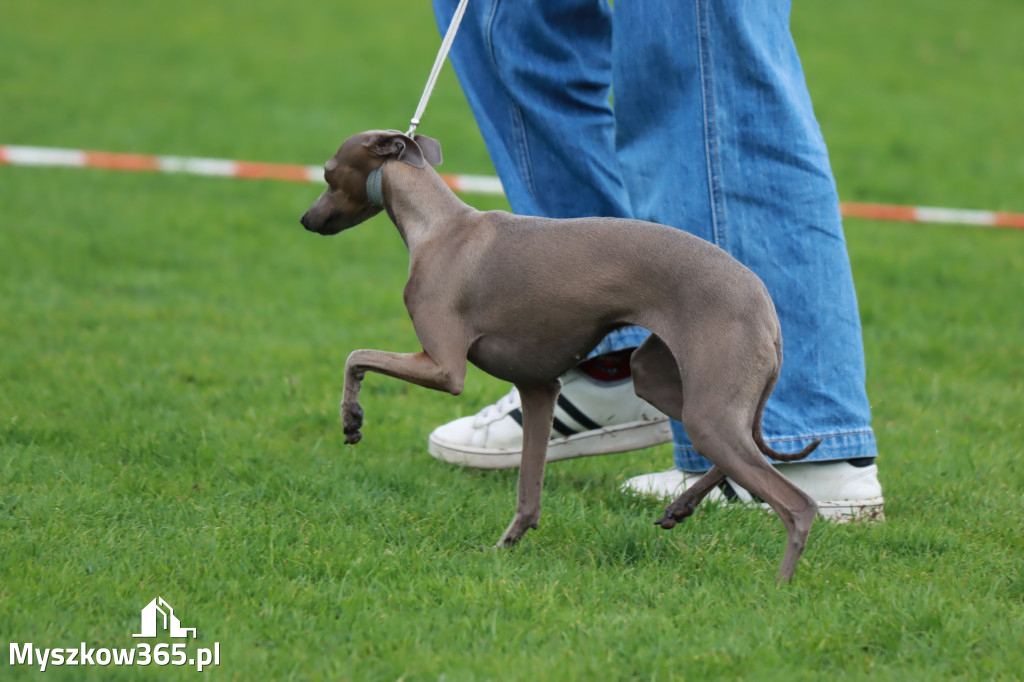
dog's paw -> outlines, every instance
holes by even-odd
[[[663,517],[655,521],[653,525],[657,525],[666,530],[673,528],[677,523],[676,521],[667,517]]]
[[[501,538],[495,546],[498,550],[510,548],[517,544],[530,529],[536,530],[539,524],[536,517],[525,517],[517,514]]]
[[[341,415],[343,423],[343,430],[346,435],[346,444],[356,444],[361,438],[360,429],[363,423],[363,410],[357,403],[350,405],[342,405]]]
[[[498,551],[507,550],[515,546],[518,542],[520,538],[511,538],[504,535],[492,548],[493,550]]]
[[[688,502],[681,505],[674,504],[669,505],[661,519],[654,522],[654,525],[658,525],[662,528],[667,530],[673,528],[677,523],[682,521],[693,514],[695,510],[696,506]]]

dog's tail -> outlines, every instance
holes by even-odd
[[[799,452],[790,454],[780,453],[768,446],[763,437],[761,423],[766,403],[775,385],[777,378],[777,373],[775,378],[769,381],[761,397],[755,417],[752,430],[752,436],[759,450],[765,455],[777,461],[784,462],[792,462],[802,460],[814,451],[822,442],[820,438],[811,443]],[[779,348],[779,365],[781,365],[781,348]]]
[[[782,453],[776,451],[766,444],[761,433],[760,422],[755,425],[753,432],[753,436],[756,444],[761,452],[772,459],[782,462],[792,462],[802,460],[815,450],[819,446],[822,441],[820,438],[811,443],[799,452],[790,454]]]

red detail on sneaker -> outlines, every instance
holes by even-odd
[[[600,381],[617,381],[631,377],[630,358],[634,349],[624,349],[585,360],[578,365],[579,369],[593,379]]]

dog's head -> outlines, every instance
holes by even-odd
[[[356,225],[374,216],[382,210],[381,175],[379,171],[388,160],[396,160],[421,169],[428,163],[432,166],[440,165],[442,159],[440,145],[437,140],[421,135],[408,136],[396,130],[369,131],[352,136],[342,144],[335,155],[324,164],[324,176],[328,186],[301,218],[302,225],[308,230],[324,235],[332,235]]]

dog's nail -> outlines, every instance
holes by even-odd
[[[514,538],[503,537],[494,547],[495,550],[507,550],[515,546],[518,542],[519,538]]]

